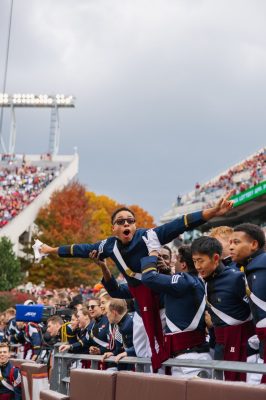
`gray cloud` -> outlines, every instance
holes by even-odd
[[[80,155],[80,180],[97,193],[105,193],[120,202],[139,203],[157,218],[168,209],[178,194],[193,189],[195,182],[210,178],[265,145],[266,63],[266,32],[265,19],[266,5],[264,1],[223,1],[129,0],[45,0],[15,0],[7,87],[9,92],[62,93],[73,93],[77,98],[75,110],[61,110],[62,137],[60,149],[62,153],[71,153],[76,145]],[[20,110],[17,114],[18,128],[17,152],[44,152],[48,145],[49,115],[47,111]],[[1,26],[0,47],[4,53],[9,0],[1,1],[0,20]],[[8,117],[6,112],[5,126],[8,130]]]

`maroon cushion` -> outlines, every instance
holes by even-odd
[[[187,380],[173,377],[156,374],[148,374],[129,372],[121,372],[117,374],[116,393],[116,400],[166,400],[186,400],[186,388]]]
[[[216,380],[206,379],[192,379],[188,381],[187,388],[187,400],[262,400],[266,400],[266,385],[250,385],[244,382],[225,382]]]
[[[96,370],[84,369],[73,369],[70,373],[70,400],[80,400],[88,398],[98,400],[114,400],[115,398],[116,372],[100,371]]]
[[[40,400],[68,400],[71,399],[67,396],[51,390],[44,390],[40,392]]]

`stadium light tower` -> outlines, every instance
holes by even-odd
[[[10,131],[8,152],[11,154],[15,152],[16,132],[16,125],[15,108],[26,108],[30,107],[41,108],[51,108],[50,136],[49,139],[49,152],[52,156],[58,154],[59,148],[60,131],[59,112],[59,108],[71,108],[75,107],[74,100],[76,99],[71,95],[65,95],[61,94],[53,95],[42,94],[38,95],[30,94],[15,94],[11,95],[6,93],[0,93],[0,107],[11,107],[11,127]]]

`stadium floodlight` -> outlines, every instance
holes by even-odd
[[[36,95],[29,93],[19,93],[11,95],[6,93],[0,93],[0,107],[49,107],[47,108],[56,107],[75,107],[74,101],[74,97],[71,95],[66,95],[60,94],[52,95],[44,94]]]
[[[49,153],[53,155],[57,154],[59,149],[59,142],[60,130],[58,108],[71,108],[75,107],[75,97],[71,95],[58,94],[54,95],[43,94],[21,93],[10,94],[6,93],[0,93],[0,108],[5,107],[11,107],[11,128],[9,140],[9,153],[11,154],[15,152],[16,130],[15,108],[23,108],[31,107],[42,108],[51,108],[50,136],[49,143]]]

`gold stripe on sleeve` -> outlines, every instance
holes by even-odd
[[[73,243],[70,247],[70,253],[73,257],[74,248],[74,244]]]
[[[157,271],[157,268],[155,267],[151,267],[149,268],[148,268],[142,271],[142,273],[145,273],[151,271]]]

